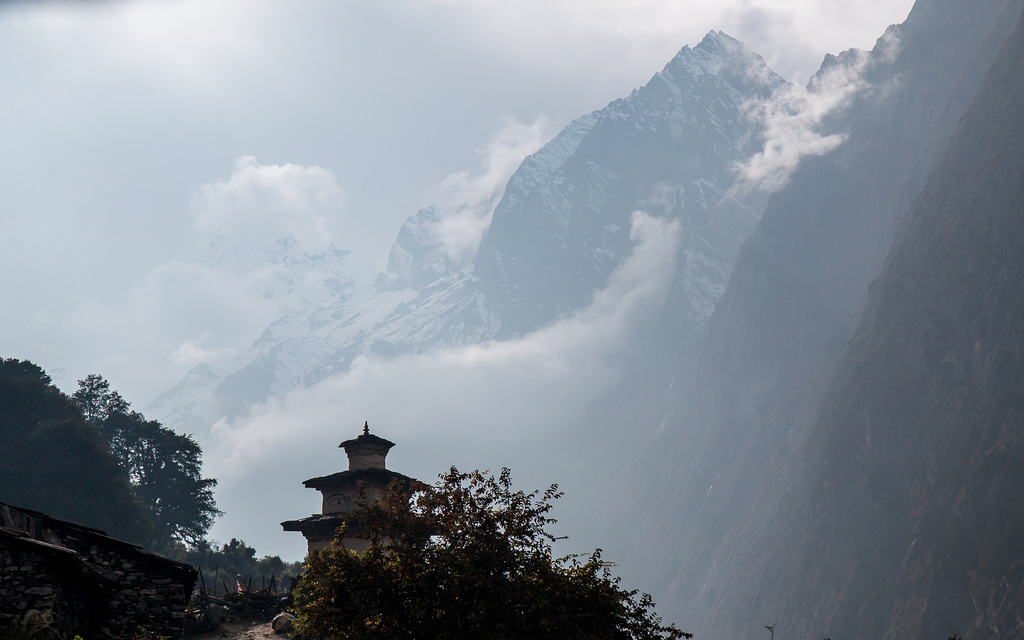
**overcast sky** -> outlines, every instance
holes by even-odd
[[[523,157],[570,121],[646,83],[684,45],[694,46],[710,29],[720,29],[744,41],[790,82],[803,84],[828,52],[871,47],[887,26],[905,19],[912,0],[518,0],[394,0],[374,2],[234,0],[156,0],[128,2],[0,2],[0,266],[3,270],[0,355],[37,361],[66,391],[88,373],[102,373],[138,408],[178,381],[191,363],[183,348],[197,332],[243,343],[255,337],[273,312],[235,299],[215,283],[181,276],[198,262],[212,235],[245,225],[229,216],[237,184],[259,209],[261,192],[281,202],[261,208],[259,224],[272,225],[275,210],[292,205],[306,212],[300,232],[358,252],[372,265],[382,269],[401,222],[419,208],[501,183]],[[382,372],[369,367],[333,384],[366,390]],[[450,371],[471,360],[477,366],[500,352],[451,354]],[[279,416],[273,406],[249,427],[258,435]],[[527,353],[552,335],[540,335],[513,346]],[[232,473],[227,449],[219,452],[218,473]]]

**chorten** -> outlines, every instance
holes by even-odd
[[[315,489],[322,493],[322,513],[300,519],[281,523],[284,531],[300,531],[307,540],[309,553],[323,549],[332,542],[339,525],[347,524],[346,534],[342,541],[346,548],[360,553],[368,547],[368,541],[361,536],[357,524],[353,521],[352,514],[361,509],[361,504],[371,504],[380,498],[391,482],[395,480],[410,484],[416,481],[412,478],[385,468],[385,457],[395,443],[370,433],[366,422],[362,434],[355,438],[344,441],[338,446],[345,449],[349,463],[348,470],[304,481],[304,487]]]

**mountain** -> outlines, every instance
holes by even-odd
[[[880,278],[872,284],[867,308],[810,433],[806,450],[807,468],[759,538],[776,554],[748,553],[756,579],[774,581],[777,590],[759,602],[756,610],[789,628],[816,626],[819,633],[893,639],[950,637],[1018,638],[1024,636],[1024,400],[1024,129],[1024,18],[1000,54],[911,213],[906,235],[890,255]]]
[[[306,253],[285,238],[271,254],[211,247],[210,264],[266,276],[266,298],[282,311],[259,340],[223,372],[201,365],[158,401],[174,424],[202,429],[220,417],[241,417],[252,403],[345,371],[357,357],[387,358],[437,347],[516,338],[586,306],[632,249],[628,220],[635,209],[677,221],[684,230],[673,283],[656,325],[648,328],[623,366],[621,383],[572,424],[529,452],[536,462],[589,485],[588,522],[629,583],[653,587],[661,614],[703,638],[758,637],[769,624],[787,637],[1020,637],[1024,589],[1021,407],[1024,264],[1021,260],[1024,160],[1021,16],[1024,0],[919,0],[905,22],[889,28],[873,49],[827,56],[809,90],[822,98],[843,78],[853,94],[815,133],[842,142],[825,155],[803,159],[786,186],[771,196],[737,190],[737,166],[761,148],[769,132],[748,116],[750,101],[765,101],[785,87],[760,58],[726,35],[714,31],[693,49],[686,47],[644,87],[574,122],[522,164],[506,186],[478,250],[453,252],[444,227],[460,209],[425,208],[405,221],[390,254],[387,272],[371,282],[353,275],[345,252]],[[237,259],[256,254],[255,266]]]
[[[230,355],[228,372],[216,373],[205,361],[196,365],[176,387],[160,396],[146,409],[165,424],[186,432],[202,432],[218,418],[245,415],[248,405],[264,400],[277,390],[301,385],[312,368],[336,348],[332,341],[332,311],[350,304],[364,296],[367,267],[353,262],[351,252],[328,246],[311,252],[291,235],[269,235],[256,228],[213,239],[200,265],[252,290],[263,300],[276,317],[247,351]]]
[[[630,249],[629,216],[636,208],[686,221],[686,230],[680,276],[693,284],[686,316],[694,326],[702,325],[717,302],[739,244],[752,230],[763,206],[763,197],[735,198],[729,191],[735,180],[735,166],[764,145],[759,124],[743,116],[746,102],[766,99],[785,84],[755,53],[721,32],[711,32],[694,49],[685,48],[643,88],[576,123],[583,135],[572,153],[556,164],[541,157],[528,159],[510,181],[479,250],[475,271],[490,306],[502,320],[496,337],[520,335],[587,304]]]
[[[410,217],[401,228],[389,256],[387,272],[366,286],[352,274],[347,253],[332,248],[311,255],[291,239],[264,239],[262,244],[246,251],[227,241],[211,245],[205,264],[240,270],[238,255],[256,256],[258,264],[244,269],[271,269],[264,296],[282,311],[250,348],[236,355],[227,370],[214,372],[210,365],[200,364],[180,383],[146,409],[174,427],[201,433],[218,419],[244,416],[249,405],[347,370],[357,356],[386,358],[445,345],[459,345],[521,336],[586,306],[632,250],[630,218],[635,210],[684,222],[675,286],[685,295],[676,303],[680,321],[672,323],[672,344],[688,343],[706,321],[722,293],[741,241],[753,232],[767,197],[760,191],[734,195],[735,167],[763,145],[762,124],[747,116],[746,104],[766,99],[786,84],[755,53],[722,32],[711,32],[694,48],[685,47],[644,88],[574,121],[536,153],[526,158],[507,184],[478,250],[468,259],[446,243],[445,222],[459,212],[431,206]]]
[[[889,533],[890,520],[876,522],[845,495],[821,492],[831,472],[846,471],[854,484],[883,496],[892,477],[847,457],[845,467],[834,467],[810,443],[829,438],[835,423],[822,424],[822,402],[832,402],[841,388],[829,385],[844,359],[868,299],[868,284],[882,272],[885,255],[906,229],[906,213],[923,190],[987,72],[1024,8],[1022,2],[921,0],[902,25],[891,27],[872,52],[852,52],[824,61],[821,74],[838,65],[850,65],[865,82],[853,103],[826,123],[832,132],[846,132],[845,142],[829,154],[802,162],[787,187],[771,197],[755,233],[743,244],[727,289],[709,322],[692,367],[682,365],[670,395],[671,408],[649,431],[658,433],[630,476],[621,481],[620,517],[633,523],[634,556],[629,564],[655,583],[663,613],[704,638],[754,637],[769,623],[793,637],[882,637],[894,612],[894,574],[903,558],[890,547],[872,544]],[[772,524],[781,506],[802,492],[818,492],[817,510],[787,511],[786,526]],[[840,547],[831,543],[847,528],[858,533],[877,525],[878,532]],[[827,567],[865,566],[855,584]],[[886,460],[914,465],[914,451],[902,450]]]

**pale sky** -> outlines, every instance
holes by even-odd
[[[421,207],[506,179],[522,157],[573,119],[596,109],[646,83],[685,45],[695,46],[709,30],[720,29],[744,42],[791,82],[804,84],[827,53],[872,46],[888,25],[904,21],[912,0],[384,0],[376,2],[326,0],[141,0],[130,2],[0,2],[0,266],[7,275],[0,286],[5,312],[0,317],[0,356],[33,359],[67,392],[88,373],[102,373],[139,409],[179,380],[190,364],[182,349],[196,336],[245,342],[257,335],[269,311],[226,296],[217,284],[181,276],[196,265],[214,230],[233,229],[233,184],[251,174],[249,199],[280,183],[283,201],[301,209],[298,223],[381,269],[402,221]],[[262,223],[273,224],[274,207],[258,201]]]

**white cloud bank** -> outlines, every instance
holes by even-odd
[[[696,43],[709,30],[720,29],[741,40],[763,56],[775,70],[793,82],[801,83],[815,71],[824,53],[869,45],[888,24],[904,20],[914,0],[689,0],[685,2],[658,0],[521,0],[513,3],[499,0],[396,0],[390,4],[392,12],[418,15],[424,21],[443,17],[443,21],[463,24],[462,37],[473,38],[481,48],[492,50],[531,66],[544,66],[558,73],[572,74],[596,61],[603,74],[618,75],[624,68],[664,64],[684,43]]]
[[[527,156],[539,150],[556,132],[551,120],[542,115],[531,124],[525,124],[509,116],[503,118],[503,126],[490,140],[483,151],[483,173],[473,175],[468,170],[451,174],[428,192],[428,198],[443,214],[433,231],[450,261],[455,264],[467,264],[474,258],[483,235],[489,226],[495,209],[504,193],[508,180]]]
[[[314,308],[332,295],[328,279],[339,274],[323,272],[336,263],[328,260],[318,272],[315,263],[302,264],[284,253],[277,253],[277,239],[291,237],[305,253],[314,254],[327,250],[340,229],[344,231],[345,194],[330,169],[295,164],[262,165],[249,155],[237,159],[230,177],[204,185],[193,195],[194,231],[203,244],[215,243],[201,263],[177,259],[157,266],[118,303],[82,297],[61,313],[47,312],[36,313],[32,322],[39,332],[58,338],[74,356],[66,359],[60,368],[79,380],[89,373],[100,373],[139,407],[177,382],[194,365],[203,361],[218,370],[246,351],[271,322],[293,307],[304,305]],[[357,276],[372,280],[372,267],[350,260]],[[70,345],[88,345],[74,350]]]
[[[825,155],[847,140],[846,132],[827,133],[822,131],[826,119],[849,105],[857,97],[874,88],[864,76],[874,65],[891,63],[898,54],[900,46],[895,31],[889,30],[880,40],[874,54],[857,50],[849,51],[813,77],[806,87],[792,85],[764,101],[754,101],[745,105],[747,116],[764,124],[766,141],[763,150],[735,168],[739,176],[734,190],[745,192],[756,189],[773,192],[785,187],[801,160],[807,157]]]
[[[608,287],[597,293],[588,307],[548,327],[516,340],[453,348],[388,360],[360,357],[346,373],[272,400],[236,422],[221,421],[201,440],[207,462],[205,472],[221,481],[216,498],[227,514],[216,526],[212,535],[226,537],[241,531],[264,553],[281,553],[293,557],[302,553],[304,543],[297,534],[283,534],[276,522],[307,515],[317,508],[315,495],[300,486],[303,479],[344,469],[343,457],[333,445],[355,434],[365,418],[378,433],[421,453],[439,445],[445,455],[418,457],[417,468],[390,465],[428,480],[451,464],[479,467],[489,466],[496,452],[545,440],[573,421],[620,379],[622,361],[628,357],[634,340],[661,308],[672,280],[679,239],[679,225],[636,211],[632,219],[633,255],[611,276]],[[510,464],[507,455],[497,458],[496,464]],[[268,477],[267,469],[288,470]],[[474,452],[460,460],[463,450]]]
[[[70,353],[54,371],[69,378],[61,387],[66,391],[73,389],[73,381],[94,372],[103,375],[137,408],[142,408],[149,399],[176,382],[198,360],[216,363],[247,347],[276,315],[275,305],[254,291],[251,281],[188,262],[175,261],[157,267],[121,303],[113,304],[86,298],[76,300],[74,306],[59,313],[37,311],[31,321],[38,332],[48,336],[63,353]]]
[[[203,186],[194,196],[192,206],[197,212],[196,230],[210,238],[226,234],[245,235],[254,230],[264,236],[276,237],[292,235],[309,254],[323,252],[333,241],[331,230],[344,206],[345,194],[331,171],[322,167],[293,164],[275,165],[260,165],[253,156],[243,156],[236,161],[230,178]]]
[[[279,239],[291,238],[305,254],[317,255],[332,247],[356,252],[346,260],[342,273],[353,276],[357,283],[371,282],[377,273],[369,256],[361,254],[363,233],[360,220],[347,209],[347,194],[329,168],[294,163],[263,164],[249,154],[235,160],[230,175],[201,186],[191,196],[192,234],[208,250],[200,262],[175,260],[159,265],[122,300],[113,304],[82,297],[61,313],[37,313],[32,325],[49,336],[59,336],[67,351],[78,351],[59,366],[76,380],[96,371],[106,376],[125,395],[141,406],[179,381],[190,368],[203,361],[216,370],[229,369],[234,358],[245,352],[271,322],[293,309],[320,307],[333,296],[329,281],[340,274],[323,271],[338,265],[336,259],[297,265],[293,258],[277,251]],[[509,117],[481,151],[482,169],[451,174],[425,194],[444,214],[433,232],[450,258],[464,265],[472,259],[510,176],[526,156],[540,148],[552,134],[553,124],[544,116],[527,125]],[[149,363],[144,372],[137,372],[139,360]],[[85,349],[71,349],[73,344],[88,345]]]

